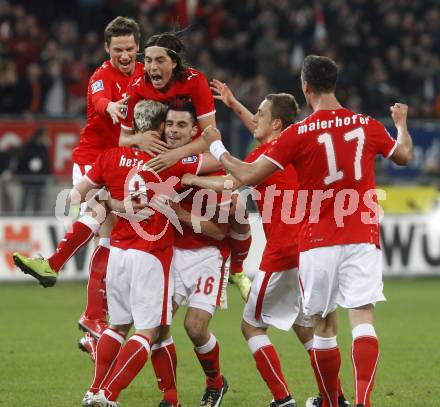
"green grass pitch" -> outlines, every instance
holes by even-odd
[[[60,284],[53,288],[45,289],[33,284],[1,284],[0,289],[0,407],[67,407],[80,406],[82,397],[91,380],[92,364],[87,355],[78,351],[76,343],[81,336],[75,324],[85,302],[85,284]],[[440,406],[440,319],[438,315],[440,302],[440,279],[421,279],[417,280],[387,280],[384,285],[388,303],[378,305],[376,315],[376,329],[380,338],[381,357],[372,400],[374,407],[417,407]],[[235,287],[229,286],[229,310],[218,312],[212,324],[212,330],[220,341],[222,369],[231,386],[222,405],[238,407],[258,406],[267,407],[271,396],[255,367],[254,361],[241,335],[239,327],[243,303]],[[316,393],[316,386],[306,353],[291,332],[287,333],[271,330],[269,334],[279,353],[284,373],[299,406],[303,406],[307,397]],[[173,332],[178,354],[178,383],[183,407],[197,407],[204,388],[203,375],[182,326],[183,308],[175,319]],[[146,368],[120,397],[122,407],[157,406],[160,399],[151,367],[148,363]],[[352,369],[350,359],[350,334],[347,324],[346,313],[342,311],[338,341],[340,345],[343,359],[341,375],[346,394],[351,400],[353,396]]]

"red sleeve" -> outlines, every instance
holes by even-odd
[[[133,128],[134,108],[137,102],[141,99],[140,95],[136,91],[136,87],[138,87],[138,80],[142,77],[138,77],[130,82],[127,88],[126,94],[129,98],[127,104],[127,112],[125,117],[121,121],[121,128],[128,130],[132,130]]]
[[[99,186],[105,184],[104,180],[105,168],[105,164],[106,156],[109,155],[105,152],[102,152],[97,158],[91,169],[85,174],[85,176],[88,180],[90,182],[95,185]]]
[[[99,69],[91,78],[89,84],[88,91],[91,96],[92,103],[96,111],[101,115],[105,115],[107,106],[111,100],[112,96],[112,81],[110,76],[106,73],[104,69]]]
[[[297,149],[295,144],[297,143],[298,138],[296,131],[296,127],[291,126],[284,130],[276,139],[271,142],[271,146],[266,150],[262,157],[264,157],[275,164],[282,170],[283,170],[290,164],[294,161],[294,154]]]
[[[192,74],[188,77],[187,81],[193,81],[191,88],[191,93],[190,97],[192,102],[195,107],[197,118],[198,119],[209,116],[215,114],[214,99],[210,90],[208,81],[202,73],[198,72],[197,75]]]
[[[397,145],[397,141],[393,138],[391,136],[383,124],[378,121],[374,119],[370,118],[370,124],[372,131],[373,138],[375,146],[375,154],[380,154],[385,157],[390,157],[394,152]]]

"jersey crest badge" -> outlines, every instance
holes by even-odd
[[[92,83],[91,87],[92,89],[92,94],[93,94],[99,91],[104,90],[103,80],[99,80],[97,81]]]
[[[197,160],[197,156],[193,155],[195,156],[190,156],[183,159],[182,160],[182,164],[186,164],[195,163]]]

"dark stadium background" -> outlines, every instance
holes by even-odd
[[[382,203],[386,214],[382,224],[385,275],[396,277],[385,281],[385,291],[390,301],[378,310],[378,332],[384,340],[383,360],[374,397],[378,406],[438,406],[440,394],[438,379],[440,328],[437,313],[440,303],[440,82],[440,4],[438,0],[193,0],[80,0],[72,1],[30,0],[0,0],[0,319],[8,335],[0,334],[0,365],[5,362],[0,374],[1,406],[78,406],[89,373],[83,374],[88,362],[72,348],[79,334],[67,327],[63,334],[46,330],[53,325],[38,312],[39,306],[46,316],[57,309],[52,321],[72,327],[81,307],[83,286],[61,284],[59,294],[44,294],[38,287],[3,283],[26,280],[13,266],[10,253],[18,250],[31,254],[52,252],[63,233],[63,224],[53,216],[57,194],[71,185],[71,151],[78,141],[79,131],[85,120],[87,84],[90,74],[106,59],[102,35],[105,25],[118,14],[136,18],[142,29],[141,45],[150,35],[163,31],[183,29],[189,64],[204,72],[209,79],[216,78],[227,83],[242,102],[254,112],[265,95],[271,92],[292,92],[300,103],[302,117],[309,114],[301,93],[299,73],[303,57],[310,53],[329,55],[336,60],[340,69],[338,97],[345,107],[382,119],[393,130],[388,107],[396,101],[409,104],[409,123],[415,146],[413,162],[408,168],[401,169],[384,160],[377,161],[377,182],[388,194]],[[227,108],[217,102],[217,122],[228,148],[242,158],[253,146],[252,136]],[[27,369],[30,351],[23,354],[23,345],[40,354],[41,360],[34,355],[31,364],[49,363],[51,375],[64,377],[59,365],[72,365],[72,378],[80,378],[81,385],[57,381],[44,392],[38,393],[38,370]],[[87,275],[87,259],[91,252],[90,248],[79,253],[66,268],[63,279],[84,280]],[[234,364],[242,357],[250,370],[254,369],[238,329],[230,346],[240,343],[230,358],[232,373],[241,369]],[[239,321],[241,304],[233,290],[231,317],[219,319],[219,330]],[[246,386],[254,380],[258,382],[254,400],[260,402],[269,396],[254,373],[252,380],[244,376],[239,379]],[[225,399],[225,405],[249,406],[239,395],[245,387]],[[301,397],[315,390],[308,370],[306,379],[302,379]],[[192,399],[197,400],[199,386],[183,378]],[[291,337],[281,336],[277,339],[289,357]],[[258,264],[258,246],[246,269],[251,273]],[[23,167],[36,157],[43,160],[31,172]],[[59,348],[54,356],[46,346],[53,339]],[[289,383],[295,382],[300,371],[288,370]],[[184,356],[182,369],[191,375],[191,370]],[[137,381],[136,394],[147,389]],[[345,364],[346,378],[350,377],[350,364]],[[29,141],[33,138],[43,140],[37,145]],[[350,335],[345,327],[340,335]],[[149,395],[155,384],[150,380]],[[66,400],[63,393],[76,398]],[[56,301],[67,303],[53,307]],[[131,400],[136,403],[140,396],[136,395]],[[16,378],[23,374],[23,383]],[[241,348],[244,356],[236,355]]]

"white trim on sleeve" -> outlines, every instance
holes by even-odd
[[[196,174],[197,176],[200,172],[202,167],[203,161],[203,154],[199,154],[198,156],[199,160],[198,166],[196,172],[195,176]]]
[[[279,168],[282,170],[286,169],[278,162],[274,159],[264,154],[262,154],[259,158],[263,157],[265,158],[274,164]]]
[[[390,151],[386,157],[389,158],[390,158],[392,154],[393,154],[397,147],[399,143],[396,141],[398,140],[396,140],[393,147],[392,147]]]
[[[199,116],[197,116],[197,118],[198,120],[203,118],[208,117],[215,114],[216,112],[216,110],[214,110],[208,113],[204,114],[203,114]]]
[[[84,175],[83,178],[85,179],[90,183],[95,186],[99,186],[101,185],[94,182],[86,175]]]
[[[120,125],[122,129],[127,130],[133,131],[132,130],[134,129],[131,127],[129,127],[121,123]]]

